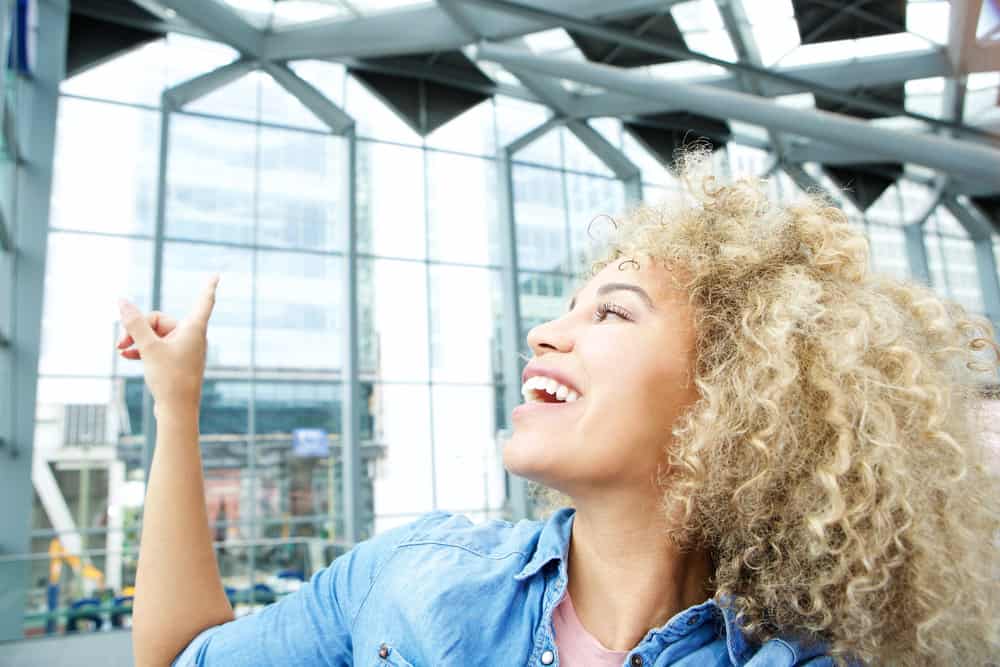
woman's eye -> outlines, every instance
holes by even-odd
[[[616,304],[609,303],[605,303],[598,306],[594,314],[594,319],[596,322],[600,322],[606,319],[609,314],[630,322],[633,319],[628,311]]]

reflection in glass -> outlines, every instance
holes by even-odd
[[[491,264],[501,264],[499,230],[497,224],[497,176],[495,162],[488,160],[431,151],[428,155],[428,180],[429,248],[431,259],[469,264]]]
[[[564,156],[563,165],[567,170],[572,170],[605,175],[611,177],[613,173],[608,166],[593,153],[575,134],[565,127],[561,127],[558,131],[561,135]]]
[[[494,157],[496,148],[492,99],[487,99],[463,113],[427,135],[426,142],[427,147]]]
[[[50,227],[115,233],[152,235],[155,224],[160,115],[156,112],[113,104],[68,98],[60,100],[53,174]]]
[[[256,176],[257,128],[243,123],[208,119],[172,113],[171,120],[167,175],[166,236],[174,238],[185,238],[251,244],[254,237],[254,201]]]
[[[278,371],[297,369],[325,373],[332,378],[341,379],[343,351],[342,296],[342,258],[310,253],[275,252],[260,250],[257,257],[257,270],[255,316],[255,364],[257,368]]]
[[[331,539],[343,538],[343,512],[341,506],[343,445],[342,440],[342,385],[337,383],[291,380],[259,382],[255,385],[255,445],[258,487],[258,513],[261,520],[258,536],[267,538],[290,537],[321,537]],[[366,464],[360,467],[363,476],[361,505],[370,504],[371,493]],[[371,448],[363,446],[363,460],[372,455]]]
[[[430,402],[428,385],[390,384],[376,384],[368,401],[368,413],[372,423],[373,443],[384,447],[385,457],[377,465],[373,483],[374,499],[374,534],[383,531],[393,519],[385,515],[404,515],[412,517],[433,509],[433,459],[431,448]]]
[[[347,165],[346,144],[342,137],[260,127],[260,148],[257,242],[262,245],[303,248],[314,250],[338,250],[345,248],[346,220],[348,209],[345,169]]]
[[[433,392],[434,457],[437,509],[461,512],[479,509],[485,511],[502,509],[504,498],[504,480],[502,464],[496,441],[496,427],[494,423],[494,387],[488,386],[434,385]]]
[[[420,149],[363,141],[357,143],[357,199],[358,245],[359,252],[382,256],[423,259],[426,255],[424,180],[424,168],[423,151]]]
[[[128,299],[142,310],[148,312],[151,294],[153,244],[149,241],[71,233],[51,232],[48,236],[48,247],[39,370],[43,374],[87,375],[108,376],[113,374],[142,375],[140,363],[121,358],[115,346],[123,332],[117,302],[120,297]]]
[[[358,286],[360,346],[360,374],[363,379],[378,379],[396,381],[427,381],[429,374],[428,345],[428,320],[427,275],[424,263],[395,260],[374,260],[360,259],[358,263]]]
[[[571,290],[576,288],[572,278],[563,275],[544,273],[520,272],[518,282],[522,328],[520,340],[522,354],[531,354],[526,339],[531,329],[539,325],[562,316],[566,311],[572,294]]]
[[[566,173],[566,180],[569,222],[572,246],[573,272],[589,271],[591,261],[603,251],[602,239],[606,239],[610,230],[600,228],[614,225],[606,218],[616,219],[625,211],[625,192],[623,182],[616,179],[572,173]]]
[[[500,272],[496,270],[463,267],[431,265],[430,274],[431,295],[430,304],[432,379],[439,382],[489,383],[501,379],[501,364],[498,347],[502,332]]]
[[[901,279],[910,279],[910,269],[908,263],[905,236],[902,228],[871,224],[868,228],[868,237],[870,244],[870,258],[875,271],[885,273]]]
[[[213,273],[220,273],[220,281],[216,289],[215,305],[209,322],[206,370],[244,369],[250,366],[251,314],[253,293],[252,270],[253,258],[251,250],[192,243],[168,242],[164,245],[162,296],[162,311],[179,318],[189,314]]]
[[[514,164],[512,168],[514,202],[514,215],[516,224],[518,261],[521,269],[537,270],[566,271],[568,267],[568,254],[565,203],[562,172],[543,168]]]

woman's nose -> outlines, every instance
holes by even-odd
[[[533,327],[527,335],[527,342],[533,353],[538,356],[547,351],[554,351],[567,352],[571,350],[573,345],[572,338],[564,322],[558,319],[548,321]]]

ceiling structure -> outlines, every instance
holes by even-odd
[[[339,62],[423,136],[490,96],[498,93],[545,104],[553,113],[548,129],[564,125],[608,162],[611,151],[586,119],[607,116],[621,118],[627,131],[667,165],[675,148],[694,136],[705,137],[716,149],[731,141],[769,150],[775,156],[770,170],[783,169],[802,187],[817,187],[816,170],[803,170],[804,163],[819,164],[823,178],[840,187],[850,184],[849,200],[862,212],[899,178],[918,181],[935,190],[937,203],[961,207],[971,236],[1000,232],[1000,99],[1000,13],[991,0],[947,3],[938,0],[622,0],[437,0],[73,0],[67,71],[80,71],[172,30],[228,43],[240,53],[240,60],[171,93],[178,102],[259,68],[268,73],[338,131],[353,121],[285,66],[289,60],[317,59]],[[635,169],[625,162],[611,167],[618,176],[629,177]]]

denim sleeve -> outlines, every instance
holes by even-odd
[[[213,667],[219,665],[238,667],[273,665],[352,665],[352,624],[381,567],[388,559],[395,547],[422,525],[448,513],[436,511],[422,515],[414,521],[383,532],[357,544],[326,567],[318,571],[297,591],[255,613],[204,630],[172,661],[172,667]]]

